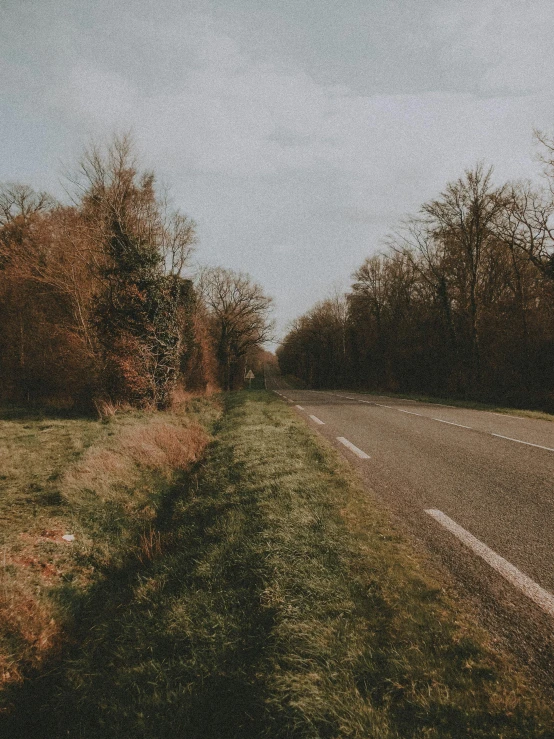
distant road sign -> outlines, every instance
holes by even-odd
[[[245,377],[250,380],[253,379],[254,379],[255,376],[251,369],[249,370]]]

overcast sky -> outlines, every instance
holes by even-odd
[[[196,260],[248,272],[274,297],[280,335],[289,321],[336,288],[347,289],[352,271],[381,246],[382,238],[397,222],[481,159],[495,165],[496,180],[538,176],[531,130],[538,127],[554,133],[554,2],[477,0],[189,0],[0,0],[0,181],[21,181],[63,198],[60,173],[75,160],[91,136],[104,138],[115,130],[133,129],[143,160],[171,189],[176,205],[197,221],[200,240]]]

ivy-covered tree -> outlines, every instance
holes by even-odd
[[[178,375],[181,329],[179,321],[180,309],[186,297],[184,282],[173,268],[176,260],[166,261],[168,242],[175,253],[177,233],[168,234],[168,229],[176,223],[181,230],[182,248],[189,247],[193,236],[193,228],[183,229],[183,220],[164,219],[164,209],[156,197],[153,174],[138,172],[129,137],[116,138],[105,152],[95,148],[87,152],[81,163],[81,173],[87,186],[83,199],[84,212],[96,249],[101,288],[98,294],[94,314],[96,333],[99,342],[101,390],[113,400],[124,401],[139,405],[167,406]]]

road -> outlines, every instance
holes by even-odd
[[[528,667],[547,689],[554,690],[554,422],[381,396],[338,391],[326,392],[291,389],[280,376],[267,376],[267,388],[274,391],[356,466],[366,487],[384,503],[407,532],[431,555],[439,572],[446,573],[457,594],[470,602],[482,624]]]

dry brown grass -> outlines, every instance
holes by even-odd
[[[40,667],[46,656],[51,654],[60,646],[61,640],[60,624],[56,619],[53,605],[36,593],[29,593],[26,583],[19,578],[4,574],[2,585],[4,592],[0,601],[0,640],[12,644],[12,650],[0,650],[0,688],[7,684],[21,681],[23,672],[27,669]]]
[[[152,561],[157,557],[161,555],[163,549],[161,533],[152,526],[149,526],[147,530],[141,534],[137,551],[137,557],[140,562],[144,563],[148,561]]]
[[[132,411],[132,407],[130,404],[123,402],[115,402],[106,399],[98,398],[93,401],[94,406],[98,414],[99,419],[105,421],[111,419],[118,413],[123,413]]]
[[[149,425],[130,429],[121,441],[121,449],[126,458],[131,459],[136,465],[161,472],[183,470],[198,459],[208,440],[206,432],[199,426],[195,424],[187,428],[181,428],[171,424],[162,422],[156,422]]]
[[[191,392],[187,390],[181,385],[177,385],[174,389],[171,394],[171,408],[176,409],[180,408],[185,405],[193,398],[198,396],[198,393]]]
[[[117,493],[113,487],[114,480],[126,480],[130,481],[135,477],[137,472],[135,465],[120,452],[105,448],[95,446],[88,449],[80,461],[69,468],[63,479],[62,486],[65,498],[72,498],[77,490],[91,490],[102,500],[107,500]]]
[[[130,486],[137,480],[142,470],[155,471],[167,476],[186,469],[199,458],[209,439],[203,428],[197,424],[191,424],[188,428],[161,421],[155,420],[149,423],[134,425],[122,431],[112,448],[94,446],[88,449],[80,460],[68,470],[64,477],[62,487],[66,497],[72,497],[76,491],[92,491],[104,501],[120,495],[116,483],[121,483]]]

